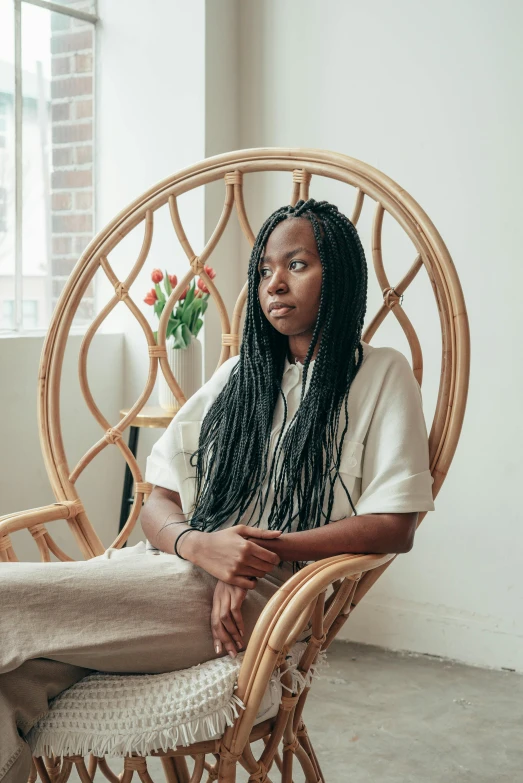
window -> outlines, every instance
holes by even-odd
[[[94,81],[94,57],[96,9],[94,0],[59,0],[50,4],[44,0],[0,0],[0,330],[20,332],[46,328],[59,296],[70,273],[94,233]],[[91,320],[94,312],[94,292],[90,291],[78,309],[74,325],[81,326]]]
[[[38,324],[38,300],[24,299],[22,305],[22,312],[24,324],[26,329],[36,329]],[[4,299],[2,303],[2,326],[12,323],[14,319],[14,312],[15,304],[14,300]]]

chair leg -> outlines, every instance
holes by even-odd
[[[60,773],[61,767],[60,759],[57,757],[51,756],[44,756],[44,762],[48,773],[52,783],[55,783]]]
[[[35,767],[37,771],[40,778],[41,783],[51,783],[51,781],[45,765],[44,760],[40,757],[32,759],[34,760]]]
[[[236,778],[237,760],[226,760],[222,758],[219,765],[218,777],[217,778],[218,783],[236,783]]]
[[[93,780],[98,764],[98,758],[92,754],[91,754],[89,758],[88,765],[88,771],[89,775]]]
[[[38,775],[34,760],[34,757],[32,760],[31,770],[27,783],[35,783],[36,780]]]
[[[107,761],[105,757],[97,757],[97,764],[98,768],[109,782],[110,783],[119,783],[120,779],[110,768]]]
[[[71,773],[73,764],[65,758],[61,759],[58,757],[49,757],[45,756],[44,759],[46,768],[52,783],[67,783]]]
[[[178,757],[173,757],[174,765],[180,781],[180,783],[190,783],[190,776],[189,771],[186,759],[183,755]]]
[[[283,764],[282,759],[278,751],[274,754],[274,761],[280,773],[281,775],[283,771]],[[262,738],[265,744],[266,746],[268,742],[268,740],[266,737]],[[291,782],[294,783],[294,781]]]
[[[167,783],[190,783],[191,778],[185,757],[169,757],[161,757],[161,761],[166,779]]]
[[[318,781],[325,783],[325,778],[323,774],[318,760],[313,747],[305,724],[302,722],[296,734],[301,746],[305,751],[311,762],[318,776]]]
[[[75,764],[77,773],[82,783],[92,783],[93,779],[90,775],[86,765],[83,757],[78,755],[69,757],[71,761]]]
[[[180,783],[180,781],[174,763],[174,759],[171,757],[165,757],[161,756],[161,761],[167,783]]]

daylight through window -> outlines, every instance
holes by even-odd
[[[34,5],[31,0],[0,0],[0,329],[4,332],[24,332],[45,329],[69,274],[93,235],[95,195],[94,170],[95,140],[94,136],[95,48],[96,7],[90,0],[61,1],[62,12],[50,11],[45,0]],[[75,317],[75,325],[80,326],[92,319],[94,308],[93,289],[87,291]]]

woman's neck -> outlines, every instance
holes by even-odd
[[[304,365],[307,353],[307,351],[303,353],[293,350],[289,347],[287,351],[287,357],[290,363],[296,363],[297,361]],[[318,344],[315,349],[311,358],[311,361],[315,360],[317,356],[319,349]]]
[[[287,355],[289,362],[294,363],[298,361],[302,364],[304,364],[311,343],[312,335],[304,333],[301,335],[292,336],[288,338]],[[321,331],[319,336],[312,355],[311,360],[315,360],[319,351],[321,336]]]

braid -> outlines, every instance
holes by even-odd
[[[274,500],[268,516],[268,528],[285,531],[310,529],[329,522],[334,500],[334,485],[338,475],[355,515],[355,507],[339,472],[341,452],[348,427],[348,392],[363,359],[361,337],[367,302],[367,269],[364,250],[355,226],[329,202],[311,199],[277,209],[265,222],[256,238],[249,261],[247,307],[239,358],[226,384],[208,411],[202,423],[198,449],[191,457],[191,464],[196,467],[196,504],[189,524],[212,532],[236,515],[232,524],[260,524],[274,475],[276,479]],[[283,435],[287,418],[287,406],[281,383],[288,342],[265,318],[258,297],[259,276],[258,265],[269,235],[280,222],[291,217],[308,219],[312,225],[322,266],[322,281],[318,316],[304,365],[301,402],[294,418]],[[284,404],[284,419],[275,448],[264,498],[261,489],[269,468],[269,444],[275,405],[280,394]],[[306,396],[305,389],[311,359],[321,331],[322,337]],[[340,437],[339,426],[342,404],[345,411],[345,425]],[[256,497],[257,501],[249,519],[244,514]],[[328,507],[323,513],[325,495]],[[252,521],[259,504],[258,516]]]

